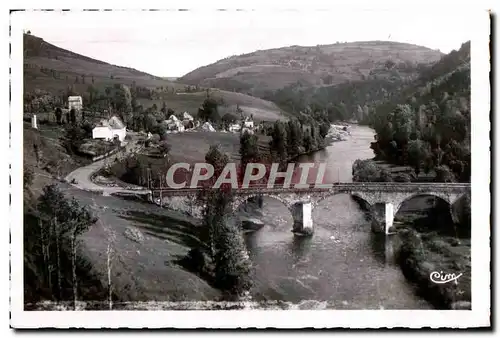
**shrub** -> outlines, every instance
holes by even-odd
[[[394,181],[396,182],[400,182],[404,183],[411,182],[412,180],[410,175],[406,173],[400,173],[394,177]]]
[[[250,262],[243,239],[241,231],[234,223],[222,220],[219,224],[215,240],[215,273],[216,285],[220,288],[234,294],[240,295],[250,288],[251,282],[249,275],[251,266]]]

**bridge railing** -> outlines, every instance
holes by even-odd
[[[232,190],[236,192],[246,192],[259,190],[269,192],[275,191],[278,192],[300,192],[309,191],[313,192],[318,191],[323,191],[333,189],[356,189],[379,190],[393,189],[414,190],[428,189],[465,190],[470,189],[470,183],[404,183],[382,182],[353,182],[351,183],[332,183],[332,187],[314,187],[314,185],[308,188],[302,188],[278,186],[274,186],[270,188],[265,184],[251,185],[248,187],[240,187]],[[186,194],[201,191],[207,188],[201,188],[203,187],[191,188],[186,188],[176,189],[168,187],[152,187],[151,190],[155,192],[160,191],[166,193],[172,192],[178,194]]]

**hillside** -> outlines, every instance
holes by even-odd
[[[86,90],[88,85],[92,83],[96,87],[117,84],[126,84],[130,85],[135,82],[137,86],[182,88],[183,86],[149,74],[130,68],[113,65],[63,49],[49,43],[38,37],[24,34],[24,83],[26,92],[36,89],[41,89],[51,92],[67,89],[67,85],[72,85],[75,90]]]
[[[471,157],[470,142],[471,106],[470,41],[462,45],[460,49],[445,56],[438,62],[426,69],[416,81],[386,102],[377,107],[375,113],[371,115],[369,121],[377,133],[377,141],[372,144],[375,154],[382,159],[395,163],[409,165],[415,168],[417,175],[422,170],[426,172],[434,169],[438,181],[455,181],[470,182],[470,165]]]
[[[103,101],[100,105],[96,103],[93,108],[97,110],[106,109],[106,101],[104,93],[115,85],[126,85],[130,87],[137,100],[145,109],[150,108],[155,102],[159,108],[165,101],[169,108],[179,111],[187,111],[194,115],[205,98],[206,93],[204,88],[190,86],[129,68],[113,65],[63,49],[49,43],[38,37],[24,34],[24,82],[25,100],[31,100],[45,92],[63,100],[70,94],[81,95],[85,105],[89,106],[89,101]],[[273,103],[246,95],[222,91],[216,91],[215,95],[223,101],[223,110],[234,111],[238,104],[247,115],[253,114],[257,119],[272,120],[285,118],[282,111]]]
[[[252,53],[226,58],[212,64],[197,69],[178,79],[179,82],[195,85],[215,87],[228,90],[233,90],[258,96],[298,83],[305,87],[328,86],[336,85],[350,81],[357,81],[394,77],[395,71],[406,77],[415,75],[418,64],[438,62],[443,53],[428,48],[404,43],[377,41],[364,42],[340,43],[329,45],[320,45],[313,47],[294,46],[258,51]]]

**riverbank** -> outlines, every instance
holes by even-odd
[[[439,309],[449,309],[470,310],[472,298],[471,291],[471,280],[470,239],[464,240],[458,240],[453,237],[438,235],[434,233],[420,233],[410,228],[399,230],[402,242],[398,258],[398,262],[406,278],[416,284],[417,292]],[[435,283],[445,280],[449,280],[452,274],[459,277],[446,283]]]
[[[398,254],[397,262],[406,278],[415,285],[418,295],[426,299],[438,309],[470,309],[471,303],[470,232],[470,219],[467,221],[465,209],[470,207],[470,199],[460,199],[451,207],[445,202],[432,196],[422,196],[406,201],[395,216],[395,224],[392,229],[396,232],[396,236],[401,237],[402,241]],[[381,161],[366,160],[353,164],[353,172],[354,180],[358,181],[413,182],[418,181],[435,182],[435,177],[434,173],[422,174],[417,178],[412,168],[387,164]],[[454,274],[461,275],[457,281],[442,284],[433,282],[431,276]]]

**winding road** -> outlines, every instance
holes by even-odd
[[[128,135],[131,135],[132,139],[119,152],[92,163],[86,166],[78,168],[66,176],[65,179],[71,185],[81,190],[103,193],[103,195],[109,195],[117,193],[134,194],[138,195],[149,194],[151,191],[143,187],[127,184],[128,188],[109,186],[103,186],[92,182],[92,175],[96,173],[108,163],[116,160],[114,159],[122,159],[135,152],[139,151],[141,147],[138,143],[138,133],[129,132]]]

